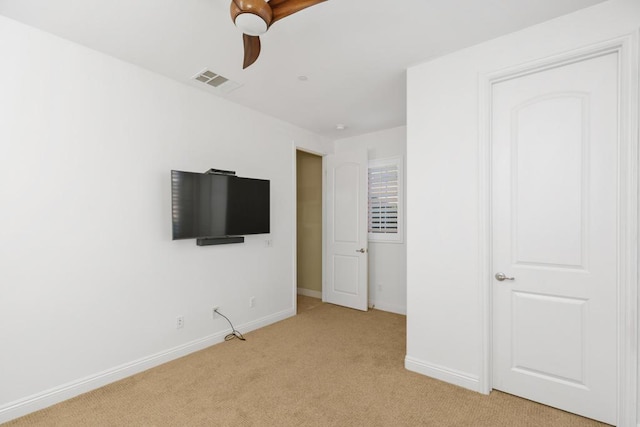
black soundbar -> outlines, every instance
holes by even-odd
[[[200,246],[216,245],[236,243],[244,243],[244,236],[229,236],[227,237],[200,238],[197,239],[197,245]]]

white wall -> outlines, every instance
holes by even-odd
[[[640,28],[640,0],[613,0],[411,68],[408,72],[407,166],[409,187],[408,194],[408,336],[406,365],[410,369],[473,389],[478,389],[482,358],[481,337],[479,250],[478,138],[479,114],[479,76],[488,73],[635,32]]]
[[[399,242],[368,242],[369,264],[368,268],[369,278],[369,302],[379,309],[406,315],[406,238]],[[403,126],[335,141],[334,146],[335,153],[356,149],[367,149],[369,160],[400,156],[406,161],[406,127]],[[407,210],[403,207],[403,213]]]
[[[211,306],[217,305],[244,332],[295,314],[294,263],[295,190],[294,185],[295,146],[322,152],[332,149],[328,142],[298,128],[96,52],[0,17],[0,270],[0,422],[220,341],[229,327],[223,319],[212,320]],[[170,170],[204,171],[211,167],[234,170],[241,176],[271,179],[271,235],[247,236],[245,244],[197,247],[194,240],[171,241],[170,210]],[[176,316],[184,315],[184,329],[176,330]],[[255,297],[255,308],[249,309],[249,297]],[[266,238],[273,239],[273,248],[265,247]]]

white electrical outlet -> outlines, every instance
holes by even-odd
[[[255,304],[255,297],[251,296],[253,297],[250,297],[249,302],[249,306],[250,308],[254,308]]]
[[[265,246],[271,248],[269,247],[273,247],[273,243],[272,239],[266,239],[265,242]]]
[[[176,319],[176,329],[180,329],[184,327],[184,317],[182,316],[178,316]]]
[[[218,306],[214,306],[212,309],[212,314],[213,318],[215,318],[220,314],[215,311],[220,309],[220,307]]]

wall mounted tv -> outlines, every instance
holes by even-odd
[[[270,233],[270,180],[237,177],[233,172],[219,173],[197,173],[171,170],[172,207],[172,240],[197,238],[197,245],[206,245],[244,242],[244,235]]]

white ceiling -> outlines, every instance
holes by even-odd
[[[232,24],[229,14],[229,0],[0,0],[1,14],[204,90],[289,122],[333,140],[402,125],[406,122],[405,70],[411,66],[459,49],[598,3],[602,0],[331,0],[309,8],[278,22],[262,37],[262,52],[256,63],[246,70],[242,70],[243,50],[241,33]],[[243,85],[226,95],[221,95],[191,78],[206,67]],[[344,123],[348,129],[341,131],[334,129],[337,123]],[[308,81],[299,81],[298,76],[308,76]]]

